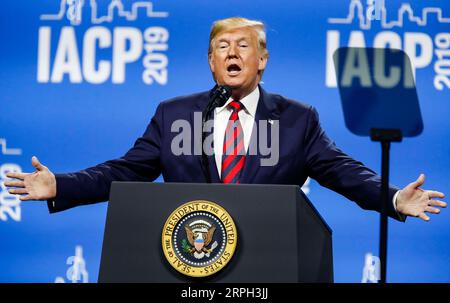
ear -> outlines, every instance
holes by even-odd
[[[261,71],[265,69],[267,64],[268,58],[264,56],[261,54],[259,59],[259,63],[258,70]]]
[[[211,72],[214,74],[215,69],[214,68],[214,59],[211,52],[209,55],[208,53],[208,60]]]

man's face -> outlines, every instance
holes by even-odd
[[[242,28],[224,32],[216,36],[212,45],[212,51],[209,56],[209,62],[211,70],[215,77],[216,82],[220,85],[229,85],[233,90],[233,96],[243,98],[255,89],[260,80],[260,72],[265,68],[267,61],[258,47],[258,41],[256,32],[250,28]]]

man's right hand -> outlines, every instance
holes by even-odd
[[[31,200],[48,200],[56,197],[56,179],[54,174],[45,166],[40,163],[36,156],[32,156],[32,164],[37,170],[33,173],[9,173],[5,176],[9,178],[14,178],[18,180],[9,180],[4,182],[5,186],[10,187],[16,187],[14,188],[8,188],[8,192],[12,194],[21,194],[20,200],[24,201]]]

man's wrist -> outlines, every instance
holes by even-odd
[[[397,214],[399,219],[404,222],[406,219],[406,215],[399,211],[397,207],[398,206],[397,203],[398,202],[397,200],[399,195],[401,191],[402,190],[399,190],[394,194],[393,199],[393,204],[394,210],[395,210]]]
[[[400,192],[400,190],[399,190],[394,194],[393,198],[393,202],[392,200],[394,209],[398,214],[397,205],[397,198]]]

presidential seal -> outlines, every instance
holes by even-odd
[[[232,257],[234,253],[237,241],[237,234],[234,222],[228,212],[220,206],[212,202],[203,200],[195,200],[182,205],[172,212],[165,224],[162,233],[162,246],[164,254],[170,265],[182,274],[193,277],[205,277],[216,273],[226,266]]]

